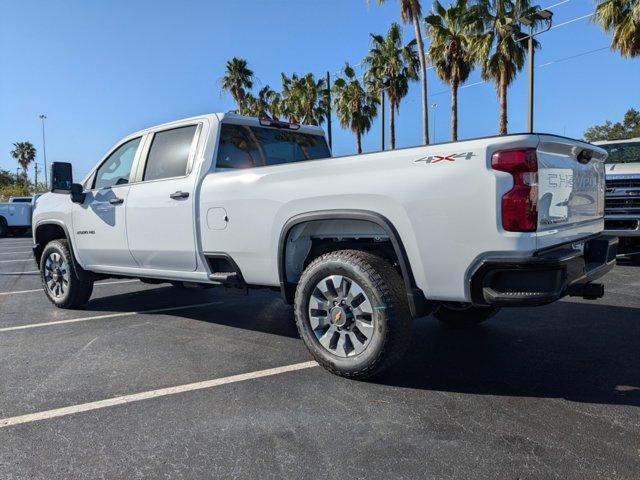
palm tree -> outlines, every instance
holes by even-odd
[[[283,72],[282,77],[282,113],[288,117],[290,122],[295,123],[303,123],[311,125],[321,125],[324,121],[327,110],[326,99],[326,83],[324,79],[316,80],[313,74],[309,73],[301,77],[296,74],[287,77]]]
[[[271,93],[265,98],[268,102],[268,110],[273,120],[278,120],[284,116],[285,109],[281,93],[275,91],[271,91]]]
[[[356,148],[358,154],[362,153],[361,137],[365,133],[370,130],[373,120],[377,114],[377,105],[378,101],[376,97],[367,92],[356,76],[355,71],[347,62],[342,72],[344,76],[336,79],[332,88],[334,95],[334,104],[336,112],[342,128],[348,128],[356,135]]]
[[[507,89],[524,65],[526,56],[526,48],[528,36],[521,30],[519,19],[527,17],[533,19],[533,15],[539,7],[532,7],[529,0],[481,0],[471,8],[471,15],[481,21],[484,26],[484,33],[478,37],[475,47],[475,53],[482,68],[481,73],[484,80],[495,82],[499,101],[499,134],[504,136],[507,132]],[[539,44],[534,38],[534,48],[538,48]],[[533,20],[535,26],[542,21]]]
[[[397,23],[393,23],[390,28],[386,37],[376,34],[371,34],[373,46],[364,61],[368,68],[365,78],[384,89],[388,99],[390,116],[390,139],[391,149],[395,148],[395,113],[399,111],[399,106],[402,99],[407,95],[410,81],[418,79],[419,60],[416,50],[416,39],[403,46],[401,29]]]
[[[433,6],[433,13],[425,18],[427,35],[431,38],[428,56],[436,72],[442,81],[449,83],[451,90],[451,141],[457,141],[458,121],[458,86],[467,80],[475,62],[473,52],[476,31],[478,26],[470,16],[467,0],[458,0],[445,9],[440,2],[436,0]]]
[[[252,94],[248,93],[245,100],[246,106],[245,111],[247,115],[249,115],[261,118],[273,119],[277,119],[277,115],[272,112],[272,107],[274,99],[278,94],[267,85],[258,91],[258,96],[254,97]]]
[[[623,57],[635,57],[640,55],[640,2],[637,0],[599,0],[595,13],[594,20],[598,22],[606,32],[613,32],[611,47],[612,50],[619,50]]]
[[[242,115],[245,114],[247,90],[253,88],[253,71],[248,68],[247,64],[247,60],[235,57],[226,62],[226,72],[221,81],[222,89],[229,92],[237,104],[237,112]]]
[[[14,148],[10,153],[13,158],[18,162],[23,171],[23,176],[26,184],[27,174],[27,170],[30,164],[35,160],[36,154],[36,150],[34,146],[30,142],[27,141],[23,142],[17,142],[13,144]]]
[[[423,144],[429,144],[428,111],[428,104],[426,66],[425,50],[421,30],[420,22],[422,15],[422,10],[420,0],[400,0],[401,16],[402,22],[406,24],[410,22],[413,24],[416,40],[420,65],[420,75],[422,91],[423,132]],[[378,0],[378,4],[382,5],[387,0]]]

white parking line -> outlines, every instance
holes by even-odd
[[[34,258],[32,257],[28,257],[30,258],[20,259],[4,260],[0,260],[0,263],[10,263],[25,262],[29,261],[34,262]]]
[[[215,379],[148,391],[139,393],[114,397],[107,399],[24,415],[0,419],[0,428],[60,417],[95,410],[141,401],[165,396],[211,388],[234,383],[277,375],[316,367],[318,363],[314,361],[305,362],[262,370]]]
[[[75,323],[96,320],[144,314],[159,313],[189,309],[215,305],[223,303],[219,301],[211,302],[196,304],[147,310],[137,311],[122,312],[100,315],[63,320],[30,324],[0,328],[0,333],[21,330],[43,327],[57,325]]]
[[[0,272],[0,276],[13,275],[27,275],[40,274],[40,272],[38,271],[24,271],[20,272]]]
[[[20,251],[4,252],[0,252],[0,255],[6,255],[19,254],[23,254],[30,253],[30,251],[28,250],[24,250]]]
[[[0,296],[20,294],[30,293],[37,292],[43,292],[42,288],[37,289],[25,290],[20,291],[16,291],[0,292]],[[94,286],[112,285],[129,283],[138,282],[138,280],[125,280],[109,282],[95,283]]]

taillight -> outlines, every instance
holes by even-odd
[[[492,169],[508,172],[512,175],[514,182],[513,188],[502,196],[502,223],[504,230],[512,232],[536,232],[538,220],[537,215],[538,193],[538,166],[535,148],[527,149],[502,150],[494,153],[492,157]]]

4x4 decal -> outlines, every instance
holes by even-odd
[[[464,152],[462,153],[455,153],[444,155],[430,155],[414,160],[414,164],[415,163],[423,162],[427,164],[436,163],[443,161],[448,161],[452,162],[456,159],[460,159],[462,158],[467,160],[476,155],[472,152]]]

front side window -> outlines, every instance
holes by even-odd
[[[623,142],[619,143],[615,143],[602,145],[598,145],[608,151],[608,157],[606,161],[607,164],[625,163],[636,162],[640,162],[640,142]]]
[[[181,127],[156,133],[155,132],[147,160],[143,180],[153,180],[184,176],[187,172],[188,162],[192,144],[197,127],[195,124],[191,126]]]
[[[297,162],[307,160],[312,160],[330,157],[330,153],[324,136],[302,133],[295,131],[230,124],[222,124],[216,167],[220,169],[238,169]]]
[[[94,188],[98,189],[107,188],[117,185],[128,184],[132,165],[138,148],[141,141],[141,137],[129,141],[117,148],[103,163],[96,172],[95,179]]]

